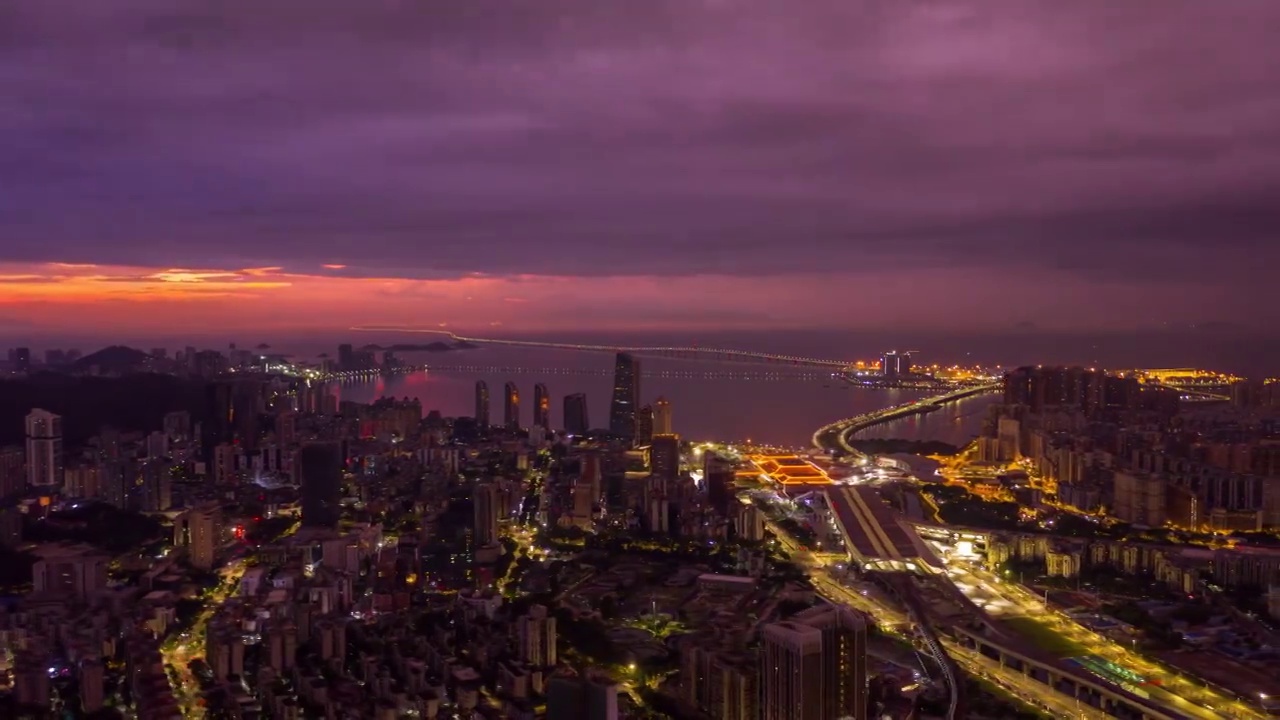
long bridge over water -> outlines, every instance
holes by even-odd
[[[849,442],[848,438],[857,431],[898,418],[925,413],[938,409],[941,405],[971,396],[995,391],[1002,386],[998,383],[984,383],[984,384],[961,387],[942,394],[840,420],[821,427],[814,433],[812,441],[815,446],[824,450],[834,450],[851,454],[858,454]]]
[[[393,327],[355,327],[351,330],[363,332],[408,333],[436,335],[452,341],[465,343],[612,353],[624,352],[634,355],[672,358],[785,364],[829,369],[833,371],[854,367],[853,362],[832,359],[741,350],[692,346],[643,346],[603,344],[585,344],[544,341],[470,337],[441,329],[417,329]]]

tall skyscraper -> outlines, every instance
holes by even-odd
[[[582,393],[576,393],[565,396],[563,406],[563,418],[565,431],[572,435],[585,435],[589,429],[589,419],[586,394]]]
[[[653,410],[653,435],[669,435],[674,433],[672,422],[672,412],[670,402],[664,397],[660,396],[654,405]]]
[[[886,377],[892,378],[911,374],[912,364],[911,354],[907,352],[890,351],[881,356],[881,374]]]
[[[208,570],[214,567],[217,553],[223,542],[223,522],[221,509],[215,502],[193,509],[185,514],[183,521],[186,533],[185,542],[188,546],[188,555],[190,563],[195,567]]]
[[[302,525],[309,527],[336,527],[339,521],[342,486],[342,471],[343,459],[340,445],[334,441],[309,444],[301,449],[299,459],[301,470],[301,493]]]
[[[264,408],[264,397],[267,391],[266,385],[259,381],[246,381],[242,380],[233,384],[232,397],[232,423],[234,436],[242,447],[251,450],[257,449],[261,434],[260,425],[261,414]]]
[[[491,404],[489,390],[485,381],[481,380],[476,382],[475,389],[475,413],[476,425],[481,429],[487,428],[490,424],[490,410]]]
[[[509,429],[519,429],[520,425],[520,401],[518,388],[514,382],[507,382],[504,389],[504,425]]]
[[[338,348],[338,371],[347,371],[355,369],[355,358],[354,349],[351,344],[341,344]]]
[[[473,501],[474,507],[474,520],[473,543],[475,547],[480,548],[496,545],[498,541],[499,501],[498,495],[499,489],[495,483],[481,483],[476,488]]]
[[[533,425],[537,426],[550,430],[550,397],[545,383],[537,383],[534,387]]]
[[[19,372],[26,372],[30,370],[31,362],[31,353],[29,348],[23,347],[18,347],[14,353],[14,369]]]
[[[648,445],[652,442],[654,435],[654,409],[649,405],[644,405],[635,413],[635,423],[634,444],[637,446],[643,446]]]
[[[615,360],[614,383],[610,409],[610,433],[627,441],[634,441],[636,437],[636,414],[639,408],[640,386],[640,363],[627,353],[617,353]]]
[[[763,698],[762,720],[865,720],[868,716],[866,662],[867,632],[865,620],[846,608],[830,606],[808,610],[789,620],[768,625],[763,630],[762,674]]]
[[[650,464],[653,475],[669,480],[678,479],[680,467],[680,441],[678,435],[669,434],[654,436],[650,448]]]
[[[229,382],[212,382],[205,387],[205,411],[200,422],[201,450],[207,463],[212,463],[216,446],[232,441],[234,433],[233,388]]]
[[[44,489],[60,488],[63,483],[63,465],[62,417],[42,409],[34,409],[26,416],[26,449],[28,485]]]

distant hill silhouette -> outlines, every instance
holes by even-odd
[[[147,353],[140,350],[124,346],[110,346],[80,358],[72,366],[72,371],[88,371],[96,366],[103,374],[136,372],[152,367],[156,359]]]
[[[24,417],[34,408],[42,408],[62,416],[64,439],[68,450],[82,444],[108,425],[124,431],[150,431],[162,429],[164,415],[170,411],[186,410],[192,413],[193,422],[205,416],[205,383],[166,375],[139,373],[117,378],[85,377],[53,373],[38,373],[26,378],[0,381],[0,445],[22,444],[24,436]]]

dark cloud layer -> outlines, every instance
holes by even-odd
[[[526,274],[771,273],[982,265],[1065,270],[1109,279],[1205,278],[1254,293],[1280,260],[1280,2],[1260,0],[1117,3],[1109,0],[926,2],[914,0],[574,0],[433,2],[224,0],[174,4],[157,0],[9,0],[0,11],[0,259],[208,267],[349,265],[345,273],[449,277],[467,273]]]

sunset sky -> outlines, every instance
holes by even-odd
[[[980,2],[718,0],[389,2],[239,0],[176,4],[159,0],[11,0],[0,7],[0,318],[0,334],[324,330],[360,325],[405,325],[502,332],[732,328],[1123,329],[1213,323],[1274,333],[1280,322],[1274,277],[1280,262],[1280,54],[1280,3],[1269,0],[1159,2],[984,0]]]

